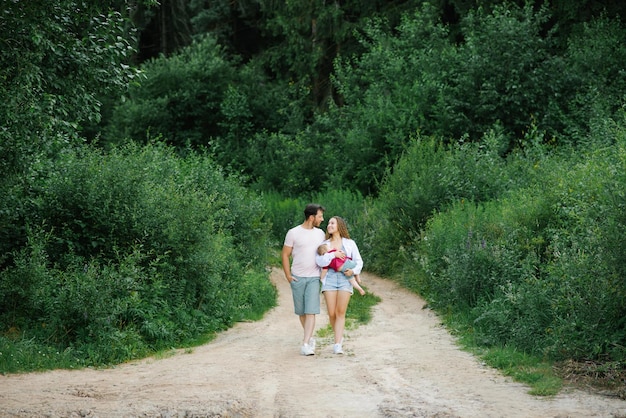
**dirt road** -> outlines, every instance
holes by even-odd
[[[293,312],[290,290],[281,271],[275,269],[271,276],[279,291],[279,305],[258,322],[239,324],[209,344],[162,359],[147,359],[104,370],[57,371],[0,377],[0,417],[371,417],[505,417],[509,418],[626,417],[626,402],[615,398],[606,398],[568,389],[553,398],[539,398],[528,395],[526,387],[500,375],[457,347],[431,311],[422,309],[424,301],[389,281],[367,274],[362,275],[366,288],[382,298],[370,324],[348,332],[344,344],[345,355],[332,355],[330,340],[319,340],[316,356],[304,357],[299,355],[300,326]],[[318,328],[327,325],[326,314],[318,316]]]

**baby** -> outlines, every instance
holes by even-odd
[[[344,272],[348,269],[352,269],[356,266],[356,262],[351,259],[352,258],[347,257],[343,259],[335,257],[328,265],[322,268],[322,271],[320,276],[320,280],[324,281],[328,268],[331,268],[338,272]],[[356,274],[348,278],[353,288],[357,289],[360,294],[364,296],[365,292],[364,290],[359,284],[360,280],[358,275]],[[323,244],[318,247],[317,251],[318,255],[323,255],[327,253],[336,251],[335,249],[329,250],[327,244]]]

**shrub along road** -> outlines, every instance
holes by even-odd
[[[345,355],[333,355],[329,339],[319,339],[316,356],[304,357],[299,355],[301,329],[293,312],[290,291],[281,271],[274,268],[271,277],[279,289],[279,305],[258,322],[242,323],[219,335],[214,341],[192,350],[180,350],[168,358],[147,359],[101,370],[56,371],[0,377],[0,416],[37,417],[41,416],[134,417],[226,416],[231,417],[482,417],[626,417],[626,401],[598,396],[572,389],[565,389],[556,397],[542,398],[529,395],[525,386],[511,381],[467,353],[460,350],[432,312],[423,308],[424,301],[390,281],[367,274],[362,275],[366,288],[381,297],[383,301],[375,307],[372,321],[367,325],[348,331],[344,345]],[[324,313],[318,317],[318,327],[326,326],[327,319]]]

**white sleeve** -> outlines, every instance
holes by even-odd
[[[316,255],[316,263],[319,267],[323,268],[328,266],[331,262],[334,257],[334,253],[327,253],[323,255]]]
[[[329,252],[325,253],[327,254],[321,255],[316,254],[316,263],[319,267],[323,268],[329,265],[335,256],[334,257],[334,253]],[[329,245],[329,241],[324,241],[323,244],[325,244]]]
[[[354,274],[360,274],[362,270],[363,266],[363,261],[358,248],[356,242],[352,240],[348,240],[349,245],[345,246],[348,252],[347,256],[353,259],[352,260],[356,262],[356,266],[353,270]]]

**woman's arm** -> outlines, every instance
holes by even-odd
[[[346,239],[344,243],[344,247],[346,248],[347,253],[346,255],[356,262],[356,266],[353,270],[353,274],[360,274],[363,267],[363,261],[361,256],[357,245],[355,241],[350,239]]]

